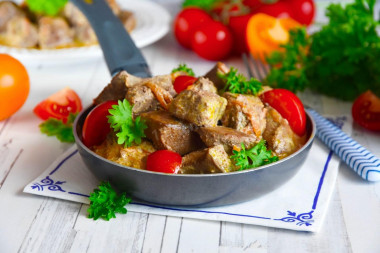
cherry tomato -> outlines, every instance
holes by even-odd
[[[203,10],[198,8],[190,7],[191,8],[186,8],[181,11],[176,17],[174,23],[174,34],[178,42],[183,46],[187,48],[191,48],[191,42],[193,34],[196,28],[205,23],[213,20],[208,14],[208,13]]]
[[[352,115],[355,122],[367,129],[375,131],[380,131],[380,98],[378,97],[370,91],[366,91],[357,98],[354,102],[352,108]]]
[[[76,113],[82,111],[82,106],[81,101],[79,97],[75,91],[67,87],[50,96],[46,99],[39,103],[33,110],[35,114],[43,120],[47,120],[49,118],[55,118],[61,120],[65,123],[67,122],[67,119],[70,113]]]
[[[293,12],[293,14],[292,18],[293,18],[300,23],[304,25],[309,25],[313,22],[315,15],[315,5],[313,0],[288,0],[288,4],[289,4]]]
[[[166,173],[177,173],[178,170],[182,162],[182,157],[178,153],[168,150],[158,150],[148,155],[146,166],[146,169],[152,171]]]
[[[301,101],[295,94],[288,90],[284,89],[275,89],[264,92],[260,97],[263,102],[268,104],[279,112],[283,118],[287,120],[290,126],[295,133],[300,136],[304,135],[306,130],[306,114],[303,105]]]
[[[87,116],[84,123],[82,130],[82,138],[83,142],[87,147],[91,147],[95,145],[99,145],[105,140],[107,136],[110,131],[110,125],[108,122],[109,109],[112,109],[112,106],[118,104],[118,102],[113,100],[109,100],[111,101],[106,101],[100,104],[93,108]]]
[[[266,3],[264,3],[260,0],[243,0],[243,4],[247,6],[253,11],[258,8],[262,5],[264,4]]]
[[[278,2],[267,4],[263,4],[253,11],[255,13],[262,13],[275,17],[282,18],[289,17],[293,17],[293,10],[291,6],[284,1],[276,1]]]
[[[234,41],[233,50],[237,55],[241,55],[241,53],[248,52],[247,40],[246,36],[247,32],[247,25],[249,20],[253,14],[245,14],[247,15],[231,16],[229,20],[229,25],[228,25],[232,33]]]
[[[6,54],[0,54],[0,121],[5,119],[9,117],[19,109],[20,109],[26,100],[28,96],[30,87],[29,77],[27,72],[24,66],[16,59]]]
[[[177,77],[176,78],[173,85],[176,92],[179,93],[184,90],[189,86],[193,84],[197,78],[192,76],[185,75],[181,75]]]
[[[227,57],[230,53],[232,48],[233,42],[232,34],[228,28],[220,22],[215,21],[211,21],[199,27],[194,33],[192,40],[192,48],[199,56],[208,60],[215,60],[213,61],[221,60]]]

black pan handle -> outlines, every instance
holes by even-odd
[[[80,9],[87,18],[95,32],[104,55],[107,65],[112,76],[118,73],[122,70],[125,70],[129,73],[141,77],[151,77],[151,73],[145,59],[127,32],[119,19],[114,14],[108,5],[104,0],[69,0],[73,3]]]

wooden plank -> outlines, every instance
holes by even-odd
[[[176,217],[172,217],[168,216],[166,219],[166,222],[164,234],[162,240],[161,252],[166,253],[172,253],[177,252],[177,248],[178,246],[182,223],[182,218]]]

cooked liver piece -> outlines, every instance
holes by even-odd
[[[198,134],[192,131],[192,126],[181,121],[172,116],[166,111],[159,110],[140,114],[143,120],[144,119],[148,127],[145,131],[147,138],[153,142],[156,149],[166,149],[174,151],[182,155],[186,154],[193,151],[204,147],[204,145],[198,135]]]
[[[39,27],[38,31],[39,41],[39,45],[41,49],[61,48],[65,47],[72,46],[74,41],[74,32],[70,29],[69,25],[64,18],[60,17],[50,17],[46,16],[39,19]]]
[[[266,122],[265,118],[266,112],[264,105],[258,97],[250,95],[235,94],[227,92],[222,95],[228,100],[228,102],[224,116],[223,114],[222,123],[224,126],[229,127],[248,134],[254,134],[258,139],[261,138],[263,132],[265,128]]]
[[[219,75],[228,73],[229,72],[229,68],[223,63],[221,62],[217,62],[217,64],[207,73],[206,73],[204,77],[207,78],[212,81],[217,88],[219,90],[224,88],[225,84],[225,83],[219,76]]]
[[[300,137],[293,132],[288,123],[274,108],[268,107],[268,111],[266,117],[267,124],[264,132],[263,133],[263,137],[267,142],[268,148],[277,154],[281,159],[291,154],[300,148],[304,144],[305,140],[305,136]]]
[[[240,147],[242,143],[249,148],[255,144],[256,138],[254,135],[249,135],[231,128],[220,126],[216,126],[214,127],[202,127],[197,130],[202,140],[206,145],[207,147],[211,147],[219,145],[223,145],[224,148],[229,154],[234,146]]]
[[[5,32],[0,35],[5,35],[1,39],[2,43],[9,46],[14,47],[29,48],[37,46],[38,40],[38,32],[36,26],[31,23],[26,17],[22,16],[15,16],[9,20],[6,24]]]
[[[221,97],[214,93],[207,91],[201,91],[185,90],[178,94],[171,103],[169,107],[169,112],[181,119],[185,120],[198,126],[216,126],[218,121],[222,116],[225,110],[227,102],[226,99]]]
[[[215,93],[217,93],[217,89],[211,80],[207,79],[209,78],[200,77],[195,81],[193,85],[189,86],[190,87],[186,88],[195,91],[199,91],[204,90],[202,91],[207,91]]]
[[[5,32],[6,28],[6,23],[7,25],[8,21],[15,17],[25,17],[25,15],[21,8],[17,6],[17,4],[11,1],[1,1],[0,4],[0,33]]]
[[[181,174],[200,174],[221,173],[225,173],[237,170],[236,169],[229,157],[229,156],[225,151],[222,144],[217,146],[213,147],[202,150],[196,151],[184,156],[182,160],[182,164],[180,169],[178,173]]]
[[[146,86],[144,85],[137,85],[139,86],[132,87],[128,89],[127,88],[126,98],[130,103],[133,107],[133,114],[136,116],[144,112],[146,112],[156,110],[159,108],[159,104],[151,90]]]
[[[122,71],[113,77],[111,81],[103,90],[94,100],[94,104],[99,104],[105,101],[112,100],[121,100],[125,98],[126,96],[127,90],[129,87],[133,87],[140,84],[142,82],[142,78],[134,76],[130,74],[125,71]]]

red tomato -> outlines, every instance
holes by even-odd
[[[257,13],[262,13],[275,17],[283,18],[286,17],[294,17],[292,7],[285,1],[277,1],[277,2],[270,4],[263,4],[252,12]]]
[[[284,118],[288,121],[290,126],[295,133],[300,136],[304,135],[306,130],[306,114],[303,105],[301,101],[295,94],[288,90],[284,89],[275,89],[264,92],[260,97],[263,102],[268,104],[279,112],[283,118]]]
[[[148,156],[146,165],[146,169],[152,171],[166,173],[177,173],[178,170],[182,162],[182,157],[178,153],[168,150],[159,150],[152,153]]]
[[[87,147],[91,147],[95,145],[99,145],[105,140],[107,136],[110,131],[110,126],[108,122],[109,109],[112,109],[112,106],[118,104],[118,102],[113,100],[109,100],[111,101],[106,101],[100,104],[93,108],[87,116],[84,123],[82,130],[82,138],[83,142]]]
[[[247,25],[249,20],[253,14],[245,14],[247,15],[232,16],[230,17],[229,22],[229,27],[233,36],[234,41],[233,50],[235,54],[241,55],[241,53],[248,52],[248,48],[247,44],[246,33]]]
[[[249,7],[250,7],[251,10],[254,10],[258,8],[262,5],[265,4],[260,0],[243,0],[243,4]]]
[[[300,23],[304,25],[309,25],[313,22],[315,15],[315,5],[313,0],[288,0],[288,4],[289,4],[293,12],[293,14],[292,18],[293,18]]]
[[[178,42],[183,46],[187,48],[191,48],[191,42],[193,34],[196,28],[205,23],[213,20],[208,14],[208,13],[203,10],[198,8],[190,7],[191,8],[186,8],[181,11],[176,17],[174,23],[174,34]]]
[[[50,96],[46,99],[38,104],[33,110],[36,115],[42,119],[46,121],[50,117],[62,120],[65,124],[70,113],[76,113],[82,111],[82,106],[81,101],[79,97],[75,91],[67,87]]]
[[[192,49],[201,57],[206,59],[215,61],[225,59],[230,53],[232,48],[233,42],[232,34],[228,28],[220,22],[215,21],[211,21],[199,27],[194,33],[192,40]]]
[[[197,78],[192,76],[185,75],[181,75],[177,77],[176,78],[173,85],[176,92],[179,93],[184,90],[189,86],[193,84]]]
[[[357,98],[354,102],[352,108],[352,115],[355,122],[367,129],[375,131],[380,131],[380,98],[378,97],[370,91],[366,91]]]
[[[29,92],[30,85],[29,78],[27,71],[21,62],[9,55],[5,54],[0,54],[0,117],[0,121],[9,117],[18,110],[19,110],[26,100],[28,96]]]

